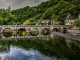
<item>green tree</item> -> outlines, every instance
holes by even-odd
[[[74,25],[75,26],[80,27],[80,18],[79,18],[75,20]]]

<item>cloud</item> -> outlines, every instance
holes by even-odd
[[[23,2],[27,0],[5,0],[7,3],[9,3],[7,2],[14,4],[12,5],[17,4],[15,5],[20,4]]]
[[[44,1],[48,1],[46,0],[0,0],[0,8],[8,8],[6,7],[11,6],[12,9],[16,9],[21,8],[27,6],[35,6],[39,4]]]
[[[39,2],[39,0],[35,0],[35,2]]]
[[[0,0],[0,8],[5,8],[6,7],[6,3],[5,5],[6,2],[4,0]]]

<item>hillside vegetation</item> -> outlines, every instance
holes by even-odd
[[[44,20],[49,19],[49,20],[58,19],[62,22],[63,25],[64,23],[64,21],[68,13],[71,13],[74,19],[77,18],[78,18],[78,16],[80,13],[80,0],[46,0],[48,1],[43,2],[37,6],[32,7],[28,6],[26,6],[26,7],[14,10],[13,10],[10,12],[6,10],[1,9],[0,16],[0,22],[1,20],[0,24],[6,24],[4,25],[9,24],[9,25],[12,24],[20,24],[21,25],[22,24],[27,25],[32,24],[30,25],[35,24],[40,20]]]

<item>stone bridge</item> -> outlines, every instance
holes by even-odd
[[[0,25],[0,32],[2,37],[4,37],[2,33],[4,32],[4,29],[8,28],[12,29],[13,33],[13,36],[11,37],[20,37],[22,36],[18,36],[17,33],[19,29],[25,29],[26,33],[27,33],[25,37],[32,36],[33,36],[33,33],[31,33],[32,31],[36,32],[34,36],[42,37],[43,36],[53,36],[53,33],[51,32],[55,31],[60,32],[64,32],[66,29],[66,33],[68,29],[73,28],[73,26],[67,25]],[[42,32],[43,32],[43,33],[42,34]]]

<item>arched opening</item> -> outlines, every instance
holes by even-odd
[[[19,30],[18,28],[17,35],[20,36],[26,36],[27,32],[26,34],[26,29],[24,28],[20,28]]]
[[[48,25],[51,25],[52,22],[50,21],[49,20]]]
[[[67,33],[67,28],[64,27],[63,29],[63,33]]]
[[[3,29],[3,36],[5,37],[9,37],[13,36],[13,30],[10,28],[7,28]]]
[[[34,29],[31,29],[30,33],[32,36],[36,36],[40,33],[39,32],[37,28],[32,28]]]
[[[42,31],[43,36],[44,35],[48,35],[49,33],[49,29],[47,28],[43,28]]]
[[[56,28],[55,28],[52,30],[58,32],[60,31]]]

